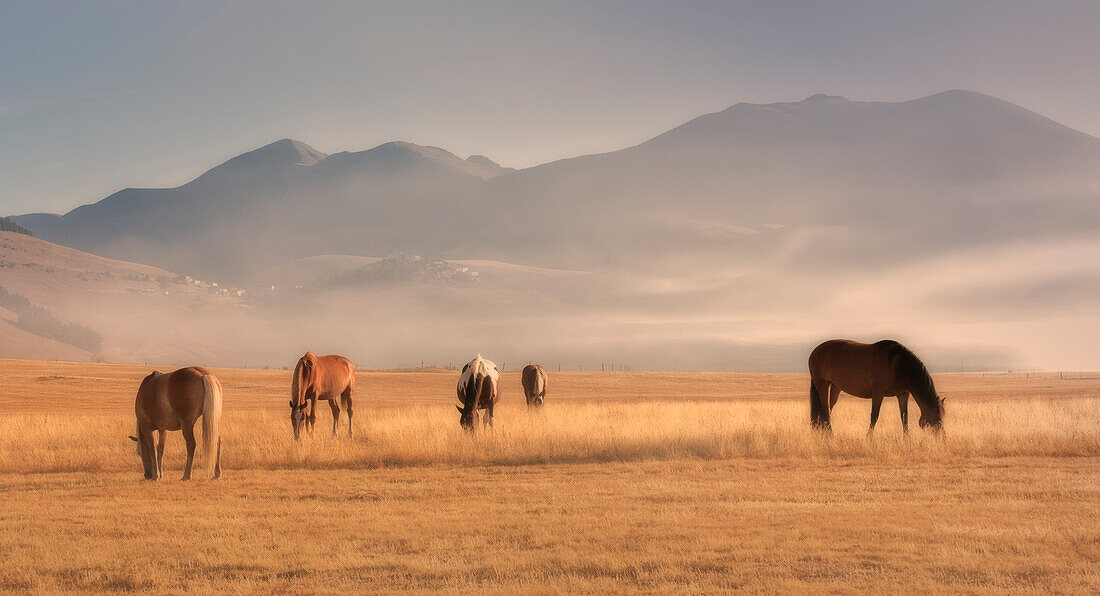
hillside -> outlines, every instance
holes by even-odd
[[[14,232],[0,232],[0,285],[7,292],[21,296],[65,324],[76,323],[91,328],[104,338],[101,350],[91,352],[16,328],[17,315],[8,309],[0,309],[0,327],[3,333],[2,354],[7,357],[31,357],[76,360],[103,360],[120,362],[199,363],[222,358],[234,361],[244,353],[256,353],[259,342],[253,345],[248,336],[262,334],[264,326],[245,301],[233,291],[154,267],[99,257]]]

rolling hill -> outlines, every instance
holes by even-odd
[[[117,362],[195,363],[244,360],[244,354],[261,355],[264,341],[270,341],[268,327],[235,291],[158,268],[100,257],[13,232],[0,232],[0,288],[49,313],[61,323],[85,325],[103,338],[101,348],[94,350],[82,349],[51,337],[28,332],[17,325],[19,315],[8,308],[0,308],[0,357],[43,358],[73,360],[103,360]]]

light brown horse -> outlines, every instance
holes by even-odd
[[[527,405],[536,408],[543,405],[547,386],[547,380],[546,375],[542,367],[536,364],[532,364],[524,367],[521,377],[521,381],[525,396]]]
[[[869,433],[877,422],[882,401],[886,396],[898,397],[903,428],[908,432],[908,399],[911,394],[921,411],[919,422],[922,428],[942,429],[945,399],[938,396],[931,377],[923,363],[907,348],[894,340],[883,340],[870,345],[848,340],[829,340],[816,347],[810,355],[808,363],[811,376],[810,400],[812,424],[816,427],[830,429],[831,410],[842,391],[857,397],[873,400]]]
[[[333,436],[337,434],[341,405],[346,410],[349,422],[348,431],[349,437],[353,436],[353,397],[355,381],[355,365],[347,358],[336,355],[317,356],[309,351],[299,360],[294,371],[290,404],[292,429],[296,440],[300,439],[300,428],[305,421],[311,434],[315,426],[317,400],[329,401],[333,416]],[[306,414],[307,404],[310,409]]]
[[[492,426],[494,406],[497,398],[497,391],[499,379],[499,372],[495,363],[484,359],[479,353],[472,361],[464,366],[457,387],[458,400],[464,405],[456,406],[460,414],[460,424],[464,429],[471,430],[475,429],[479,419],[478,410],[487,410],[487,415],[484,422],[486,426]]]
[[[129,437],[137,443],[137,454],[142,458],[145,479],[156,480],[162,476],[162,459],[167,431],[181,430],[188,450],[183,480],[190,480],[196,443],[194,432],[195,423],[200,416],[203,420],[202,431],[204,463],[211,478],[220,478],[220,439],[219,428],[222,409],[222,392],[220,382],[212,373],[202,367],[186,367],[167,374],[154,371],[142,381],[135,400],[136,436]],[[153,436],[155,430],[159,435],[154,449]]]

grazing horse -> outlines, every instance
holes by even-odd
[[[137,443],[137,454],[142,458],[145,479],[156,480],[162,476],[162,459],[167,431],[181,430],[186,444],[187,456],[183,480],[190,480],[196,443],[193,427],[199,417],[203,419],[202,430],[204,465],[212,478],[220,477],[220,445],[219,426],[222,409],[222,392],[220,382],[213,374],[201,367],[186,367],[167,374],[155,371],[143,379],[135,400],[136,436],[128,437]],[[158,440],[154,449],[153,432],[158,432]]]
[[[546,392],[547,381],[545,372],[540,365],[528,365],[523,368],[521,380],[526,400],[528,406],[537,408],[543,404]]]
[[[499,371],[495,363],[484,359],[479,353],[473,360],[464,366],[457,387],[458,400],[463,404],[456,407],[460,413],[460,425],[467,430],[475,430],[478,420],[478,409],[487,410],[487,416],[484,422],[485,426],[493,426],[493,411],[497,395],[497,390],[499,379]]]
[[[922,428],[942,429],[945,400],[938,396],[932,379],[923,363],[907,348],[894,340],[884,340],[869,345],[848,340],[829,340],[815,347],[808,360],[811,377],[810,400],[812,425],[818,428],[831,429],[830,415],[841,391],[873,402],[869,432],[873,430],[878,418],[883,397],[894,396],[898,398],[903,429],[908,432],[908,399],[911,394],[921,411],[919,422]]]
[[[312,434],[316,420],[316,406],[318,400],[329,401],[333,416],[333,437],[337,434],[341,404],[347,412],[349,424],[348,429],[349,437],[353,436],[353,396],[355,380],[355,365],[345,357],[334,355],[318,356],[309,351],[298,361],[294,371],[290,404],[292,428],[295,440],[299,440],[301,424],[305,422]],[[310,409],[306,414],[307,404]]]

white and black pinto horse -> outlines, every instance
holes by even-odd
[[[493,425],[493,412],[498,393],[499,373],[497,365],[491,361],[483,359],[479,353],[473,360],[464,366],[457,387],[457,396],[462,405],[456,406],[460,413],[460,423],[463,428],[469,430],[475,430],[479,417],[478,410],[488,410],[484,423],[487,427]]]

